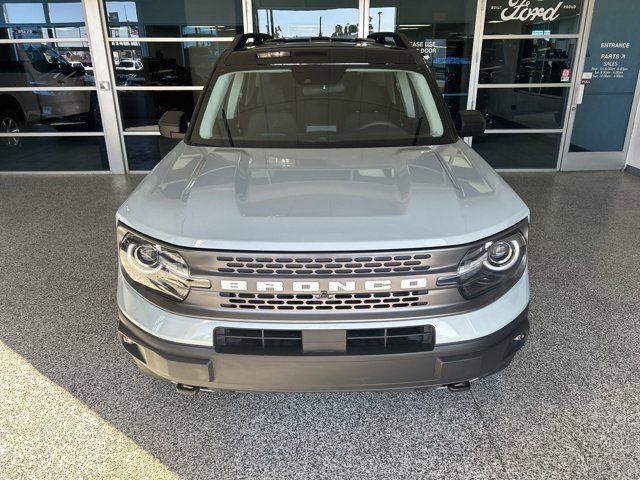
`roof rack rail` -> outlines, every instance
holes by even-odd
[[[268,40],[267,43],[304,43],[319,42],[342,43],[353,43],[365,41],[371,39],[353,38],[334,37],[316,36],[312,36],[308,37],[289,37],[273,38]]]
[[[390,45],[389,39],[391,39],[395,45],[400,48],[408,49],[412,48],[411,43],[404,33],[394,32],[376,32],[368,35],[367,38],[373,40],[377,43],[385,45]]]
[[[255,45],[264,44],[267,40],[272,39],[272,36],[264,33],[247,33],[241,34],[235,36],[230,47],[232,51],[239,50],[245,47],[249,39],[253,39]]]

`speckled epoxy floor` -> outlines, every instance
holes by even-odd
[[[532,208],[530,256],[532,288],[531,341],[507,371],[476,383],[470,393],[453,394],[443,391],[396,393],[290,394],[202,394],[195,397],[177,396],[170,385],[139,374],[121,350],[116,338],[114,211],[141,177],[89,176],[0,176],[0,384],[0,476],[9,478],[76,477],[216,478],[277,479],[293,478],[390,479],[394,478],[498,479],[640,478],[640,345],[640,178],[618,173],[538,174],[504,175]]]

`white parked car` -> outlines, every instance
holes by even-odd
[[[164,137],[183,139],[142,182],[117,212],[119,336],[125,349],[143,371],[174,382],[181,393],[194,393],[202,389],[287,391],[410,389],[447,386],[452,390],[467,390],[471,381],[505,369],[528,338],[529,285],[527,260],[528,208],[492,168],[461,139],[484,133],[484,119],[479,112],[462,111],[455,125],[434,80],[421,57],[402,35],[379,33],[364,39],[333,41],[326,39],[273,39],[261,33],[238,36],[217,63],[189,124],[183,112],[166,112],[159,126]]]
[[[116,71],[121,72],[135,72],[143,70],[143,65],[141,61],[137,60],[123,60],[118,63],[116,67]]]

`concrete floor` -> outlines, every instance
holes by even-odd
[[[475,384],[471,393],[453,394],[446,392],[307,394],[202,394],[191,398],[176,395],[170,385],[138,373],[116,341],[114,212],[140,177],[84,176],[64,177],[0,176],[0,293],[0,478],[218,478],[275,479],[300,478],[390,479],[395,478],[499,479],[640,478],[640,388],[636,385],[640,364],[640,273],[640,178],[618,173],[544,174],[509,174],[505,176],[532,208],[530,256],[532,292],[530,343],[508,370]]]

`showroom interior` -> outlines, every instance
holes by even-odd
[[[453,479],[640,479],[640,393],[635,379],[640,368],[640,277],[640,2],[636,0],[0,0],[0,302],[0,478],[34,478]],[[401,31],[421,51],[454,118],[460,110],[478,109],[488,125],[484,136],[466,139],[524,201],[531,211],[527,256],[530,273],[530,338],[509,368],[474,383],[470,392],[431,391],[306,393],[205,392],[193,397],[178,395],[172,385],[140,373],[125,354],[118,336],[116,211],[165,155],[180,142],[160,136],[158,121],[166,111],[192,112],[217,58],[238,33],[255,31],[278,36],[364,37],[378,31]],[[530,21],[528,7],[550,10],[550,21]]]
[[[405,32],[432,70],[454,117],[460,109],[477,109],[485,115],[488,130],[483,138],[467,139],[494,168],[506,170],[622,170],[639,137],[632,138],[638,101],[639,32],[623,13],[633,6],[633,2],[612,9],[604,2],[573,0],[564,2],[554,19],[542,28],[533,21],[501,21],[503,9],[517,11],[517,3],[504,0],[415,1],[411,0],[328,0],[322,1],[218,0],[211,9],[209,1],[62,1],[42,2],[2,2],[4,16],[0,36],[0,58],[5,66],[1,81],[3,122],[1,127],[2,171],[148,172],[178,141],[160,138],[156,122],[166,110],[179,110],[190,114],[215,61],[236,34],[255,30],[281,36],[363,37],[376,30]]]

